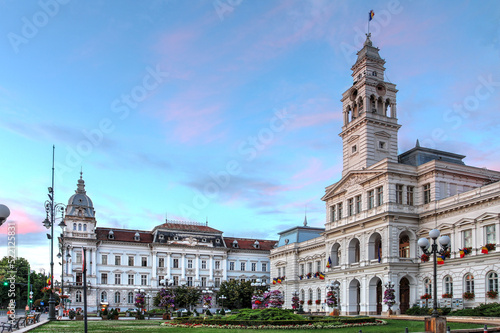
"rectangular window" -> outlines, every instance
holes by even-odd
[[[343,203],[338,203],[337,206],[337,218],[338,220],[342,219],[343,215]]]
[[[201,269],[207,269],[207,262],[206,260],[202,260],[201,263]]]
[[[83,284],[83,273],[76,273],[76,285],[78,286],[82,286]],[[106,283],[107,281],[107,273],[106,275]]]
[[[215,269],[220,269],[221,262],[217,260],[216,262],[215,260]]]
[[[134,274],[128,274],[128,285],[134,285],[135,283],[135,281]]]
[[[430,184],[425,184],[423,187],[423,200],[424,204],[426,204],[430,203],[431,199],[431,188]]]
[[[165,261],[165,258],[159,258],[158,265],[160,267],[164,267],[165,263],[164,265]]]
[[[349,199],[348,200],[348,216],[352,216],[354,213],[354,202],[353,198]]]
[[[101,273],[101,284],[106,284],[108,283],[107,274],[108,273]]]
[[[245,262],[241,262],[241,271],[245,271],[246,269],[246,263]]]
[[[262,263],[262,271],[265,272],[267,271],[267,263]]]
[[[234,262],[230,262],[229,265],[229,269],[230,271],[234,271],[235,269],[235,263]]]
[[[179,284],[179,276],[173,276],[173,284],[174,286],[178,286]]]
[[[374,208],[374,190],[370,190],[368,193],[368,209],[370,209]]]
[[[308,273],[312,273],[312,267],[313,265],[311,261],[309,264],[308,262]]]
[[[143,267],[147,267],[147,263],[148,263],[147,257],[141,257],[141,266]]]
[[[471,229],[463,231],[463,243],[464,247],[472,247],[472,230]]]
[[[406,195],[407,193],[407,199],[406,204],[409,205],[414,205],[414,187],[412,186],[407,186]]]
[[[107,259],[108,259],[107,255],[102,255],[101,260],[102,258],[101,262],[102,260],[102,265],[107,265]]]
[[[141,285],[146,286],[147,284],[147,275],[141,275]]]
[[[355,197],[356,201],[356,214],[360,213],[362,209],[362,197],[363,196],[359,195]]]
[[[396,203],[399,204],[403,204],[403,185],[397,184],[396,187]]]
[[[76,260],[75,258],[76,264],[82,264],[82,254],[79,250],[77,253],[76,251]]]
[[[280,278],[281,274],[281,268],[278,268],[278,275]]]
[[[317,270],[315,271],[320,272],[321,270],[321,261],[318,261],[316,262],[317,266]]]
[[[221,280],[218,276],[216,279],[215,277],[214,284],[215,288],[219,288],[221,283]]]
[[[121,274],[115,274],[115,285],[120,285],[121,283]]]
[[[134,258],[133,256],[129,256],[128,259],[128,266],[134,266]]]
[[[193,285],[193,278],[192,276],[188,276],[187,279],[187,285],[188,287],[192,287]]]
[[[192,259],[188,259],[187,262],[187,267],[188,269],[192,269],[193,267],[193,261]]]
[[[334,222],[335,220],[335,206],[331,206],[329,207],[330,209],[330,222]]]
[[[201,277],[201,287],[206,287],[207,285],[207,277]]]
[[[115,257],[115,265],[119,266],[120,264],[121,266],[121,256],[117,255]]]
[[[252,263],[251,266],[251,271],[256,271],[256,268],[257,264],[256,263]]]
[[[491,244],[496,244],[496,234],[495,225],[490,225],[485,227],[486,237],[486,243]]]
[[[300,264],[300,275],[304,276],[305,274],[304,264]]]
[[[179,268],[179,259],[175,258],[173,260],[173,268]]]
[[[383,203],[383,187],[379,187],[375,190],[377,190],[377,206],[381,206]]]

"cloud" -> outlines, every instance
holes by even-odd
[[[48,231],[43,227],[42,222],[40,217],[35,217],[27,212],[21,209],[16,206],[9,206],[11,213],[5,224],[3,224],[9,226],[7,227],[0,228],[0,234],[6,235],[12,231],[11,226],[15,226],[15,234],[18,235],[29,234],[33,234],[40,235],[41,232]],[[36,220],[40,219],[40,221]]]

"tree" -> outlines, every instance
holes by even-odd
[[[224,305],[231,309],[248,308],[252,307],[251,301],[254,290],[251,285],[251,281],[230,280],[222,282],[218,294],[220,295],[224,295],[227,297],[224,301]]]
[[[32,286],[33,296],[32,300],[41,299],[45,301],[44,296],[46,296],[46,304],[48,304],[48,295],[42,293],[42,289],[46,286],[46,282],[48,278],[45,274],[39,273],[29,272],[30,268],[29,262],[25,258],[19,257],[15,260],[11,257],[3,257],[0,261],[0,282],[8,282],[7,286],[1,285],[0,288],[0,307],[5,308],[11,298],[8,294],[11,287],[10,281],[15,282],[15,299],[17,308],[23,308],[26,306],[28,298],[28,274],[30,274],[30,283]]]
[[[173,291],[175,298],[175,306],[178,308],[189,308],[198,304],[201,294],[201,290],[194,287],[184,286],[177,286]]]

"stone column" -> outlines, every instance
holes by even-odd
[[[185,282],[185,255],[183,252],[181,255],[181,280],[184,280]]]
[[[167,252],[166,259],[166,269],[167,267],[166,279],[171,279],[171,253],[169,252]]]
[[[157,251],[152,251],[152,262],[151,267],[152,265],[151,280],[152,284],[151,285],[152,287],[156,287],[158,286],[157,271]]]

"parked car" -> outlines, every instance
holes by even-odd
[[[136,313],[137,312],[137,308],[129,308],[128,307],[127,312],[131,312]]]

